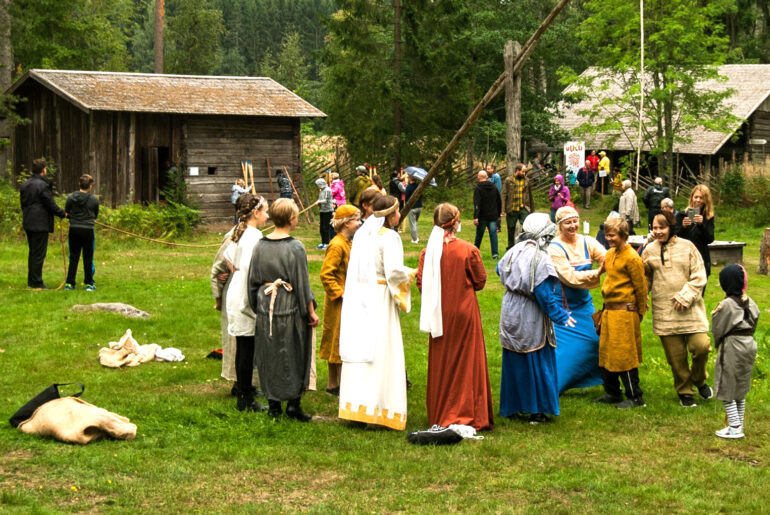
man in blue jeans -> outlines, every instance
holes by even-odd
[[[488,181],[488,174],[484,171],[478,172],[478,183],[474,191],[474,224],[476,228],[475,246],[480,249],[481,244],[485,231],[489,231],[490,242],[493,259],[498,260],[498,248],[497,225],[502,212],[502,203],[500,193],[492,182]]]

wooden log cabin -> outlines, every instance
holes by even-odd
[[[700,126],[681,131],[676,135],[682,140],[674,142],[674,151],[681,170],[677,173],[687,172],[702,181],[718,175],[733,162],[751,162],[755,164],[770,164],[770,64],[732,64],[719,66],[718,71],[723,80],[711,79],[698,84],[699,89],[715,91],[731,90],[732,94],[723,103],[735,118],[728,126],[728,132],[720,132]],[[612,155],[612,162],[616,163],[620,156],[635,152],[637,144],[637,118],[630,116],[628,112],[610,104],[604,107],[605,117],[618,122],[626,130],[601,132],[588,136],[580,136],[580,128],[590,120],[583,113],[608,99],[622,97],[621,83],[631,81],[631,77],[613,77],[608,71],[589,67],[581,76],[585,79],[591,79],[595,86],[588,96],[575,103],[559,105],[563,116],[555,122],[575,139],[585,138],[587,148],[608,150]],[[567,95],[576,92],[575,86],[570,86],[562,92]],[[612,79],[606,86],[601,83],[608,77]],[[649,151],[649,145],[643,142],[643,151]],[[675,118],[682,114],[675,112]]]
[[[300,126],[302,118],[325,117],[324,113],[270,78],[197,76],[32,69],[22,75],[7,91],[25,100],[16,105],[16,112],[31,123],[16,126],[12,134],[11,157],[13,179],[30,166],[33,159],[43,157],[53,162],[57,172],[54,180],[58,191],[64,193],[77,189],[77,179],[83,173],[90,173],[95,179],[94,191],[110,206],[133,202],[147,203],[161,200],[167,170],[173,163],[184,171],[189,193],[200,206],[204,221],[231,218],[230,190],[235,179],[242,176],[240,161],[253,161],[255,187],[260,194],[270,196],[266,158],[274,171],[285,166],[293,175],[299,174],[301,149]]]

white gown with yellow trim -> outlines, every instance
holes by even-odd
[[[343,362],[341,374],[339,415],[341,419],[381,425],[398,430],[405,430],[407,414],[407,402],[404,351],[398,310],[409,312],[411,306],[410,287],[416,271],[403,265],[403,249],[400,236],[391,229],[381,228],[375,239],[374,258],[377,276],[377,285],[375,291],[376,309],[372,310],[371,318],[342,322],[356,324],[355,330],[362,345],[373,345],[373,360],[365,362]],[[342,303],[348,300],[346,295]]]

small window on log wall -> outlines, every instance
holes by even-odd
[[[208,167],[208,175],[216,175],[216,172],[217,168],[215,167]]]

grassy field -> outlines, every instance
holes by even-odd
[[[623,411],[590,402],[601,393],[601,387],[567,392],[561,399],[562,414],[553,422],[536,426],[497,417],[495,428],[479,440],[442,448],[411,446],[402,432],[357,429],[336,420],[336,398],[325,394],[326,365],[318,361],[319,391],[307,394],[302,406],[317,417],[310,425],[236,412],[228,383],[219,378],[220,362],[204,358],[209,351],[219,347],[219,318],[210,295],[208,274],[215,249],[168,248],[149,243],[118,241],[101,232],[97,233],[96,293],[26,290],[26,245],[23,239],[5,237],[0,256],[0,415],[5,419],[30,398],[53,382],[81,381],[87,387],[82,399],[130,418],[139,427],[136,441],[100,441],[81,447],[27,435],[0,423],[0,512],[295,512],[602,512],[765,512],[770,463],[768,374],[770,279],[755,274],[761,230],[745,224],[747,214],[717,213],[717,238],[746,240],[745,260],[750,276],[749,292],[763,311],[757,338],[760,349],[746,416],[746,439],[726,442],[713,436],[724,420],[721,403],[712,400],[688,410],[679,407],[665,357],[647,316],[643,322],[644,360],[640,372],[647,408]],[[407,430],[426,429],[425,397],[427,336],[418,331],[419,295],[414,289],[412,312],[401,316],[410,381]],[[130,327],[138,341],[181,348],[188,358],[182,363],[148,363],[132,369],[105,369],[98,364],[98,349],[119,338]],[[501,355],[497,332],[502,291],[485,238],[482,250],[489,274],[488,286],[479,294],[494,398],[498,399]],[[132,320],[114,314],[74,312],[71,305],[96,302],[125,302],[151,313],[150,320]],[[323,293],[318,278],[323,252],[315,250],[317,228],[303,227],[298,233],[308,248],[313,288],[320,301]],[[58,246],[51,244],[45,270],[46,283],[55,286],[63,276]],[[707,290],[707,309],[712,309],[721,298],[716,266]],[[404,237],[407,264],[415,267],[422,244],[412,244]],[[594,234],[604,209],[597,203],[585,213]],[[201,231],[193,241],[216,244],[219,234]],[[420,228],[423,241],[429,233],[430,208],[425,210]],[[461,238],[472,239],[473,223],[464,217]]]

